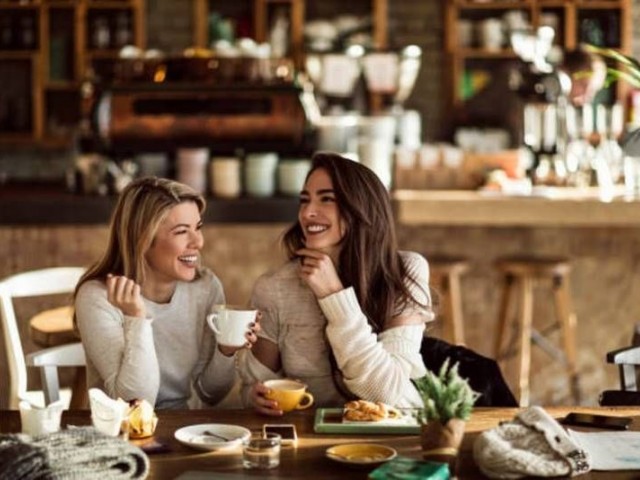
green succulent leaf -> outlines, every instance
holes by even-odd
[[[480,395],[469,386],[468,380],[460,377],[458,370],[458,362],[451,366],[448,358],[437,373],[429,371],[422,377],[414,381],[416,387],[423,400],[424,407],[419,413],[418,418],[421,423],[427,423],[431,421],[438,421],[445,425],[450,419],[457,418],[467,421],[470,416],[476,400]]]

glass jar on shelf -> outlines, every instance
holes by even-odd
[[[0,19],[0,49],[7,50],[12,49],[14,45],[14,39],[13,30],[12,19],[10,15],[3,15]]]
[[[111,41],[111,35],[108,22],[106,17],[102,16],[99,16],[94,19],[93,26],[92,43],[94,48],[99,49],[105,49],[109,48]]]
[[[29,15],[22,17],[20,23],[21,36],[20,40],[21,48],[29,50],[35,48],[36,39],[35,32],[35,25],[34,18]]]

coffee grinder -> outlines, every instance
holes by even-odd
[[[569,77],[564,73],[553,67],[546,59],[552,45],[555,32],[551,27],[539,27],[535,33],[528,31],[516,31],[511,35],[512,48],[524,63],[517,69],[511,72],[510,85],[524,100],[523,117],[523,142],[532,154],[532,160],[526,174],[535,182],[536,172],[543,160],[551,159],[564,150],[563,144],[565,135],[560,120],[566,104],[571,85]]]

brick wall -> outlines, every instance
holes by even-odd
[[[406,108],[415,109],[421,112],[423,123],[423,137],[427,140],[437,139],[441,134],[443,98],[442,92],[443,64],[443,39],[444,35],[442,3],[437,0],[418,1],[402,0],[390,2],[389,36],[391,44],[399,47],[410,44],[417,44],[423,49],[422,67],[412,94],[406,103]]]

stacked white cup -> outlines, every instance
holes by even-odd
[[[247,194],[254,197],[267,197],[275,194],[275,182],[276,170],[278,162],[278,154],[271,152],[266,152],[262,153],[255,153],[247,155],[245,162],[245,186]]]
[[[399,145],[412,149],[419,149],[422,143],[421,137],[422,135],[422,127],[421,116],[419,112],[415,110],[407,110],[398,116],[398,139]]]
[[[206,148],[182,148],[177,150],[176,157],[176,180],[187,185],[199,192],[204,193],[206,189],[207,177],[206,172],[206,168],[209,158],[209,150]]]
[[[235,198],[240,196],[241,192],[241,164],[240,159],[233,157],[213,157],[210,166],[210,186],[211,192],[214,196],[224,198]]]
[[[297,196],[303,188],[306,177],[311,165],[311,161],[304,159],[300,159],[298,160],[285,160],[280,162],[278,166],[278,191],[284,195]]]
[[[393,156],[393,152],[396,134],[397,122],[394,116],[381,116],[362,117],[360,125],[360,135],[357,140],[357,150],[359,161],[364,165],[368,167],[376,173],[387,189],[390,189],[392,180]]]

